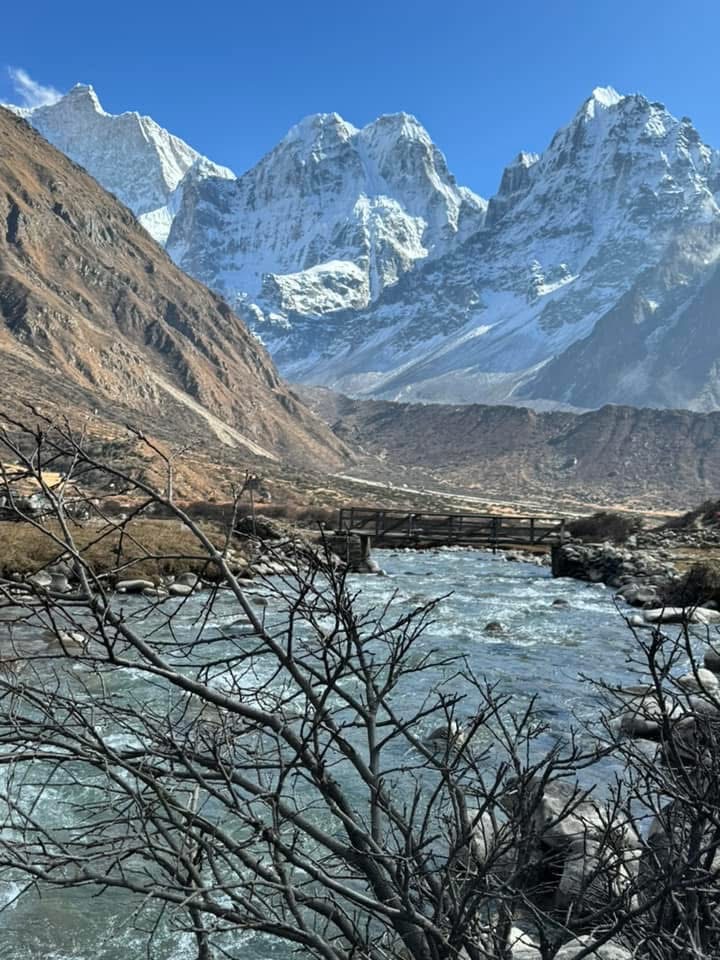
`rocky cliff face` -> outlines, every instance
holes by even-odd
[[[139,225],[129,210],[16,116],[0,108],[0,369],[4,411],[21,398],[52,400],[62,413],[75,405],[101,407],[105,416],[121,423],[128,414],[147,418],[149,430],[159,420],[181,439],[192,425],[196,434],[212,436],[253,455],[330,465],[344,460],[344,448],[280,381],[267,353],[220,298],[182,273]]]
[[[296,126],[273,151],[239,179],[215,169],[174,138],[132,113],[108,119],[86,88],[76,88],[57,104],[31,112],[30,121],[130,204],[152,230],[154,211],[161,210],[163,228],[154,230],[177,263],[227,297],[263,339],[283,372],[295,380],[325,384],[354,394],[412,401],[528,403],[593,407],[609,401],[710,410],[720,407],[714,317],[718,312],[715,270],[720,264],[720,154],[705,144],[688,118],[676,119],[662,104],[599,87],[540,155],[521,153],[502,175],[498,192],[488,203],[456,184],[440,152],[417,121],[404,114],[382,117],[360,131],[334,114],[309,117]],[[163,184],[145,202],[141,162],[116,168],[104,161],[99,132],[111,123],[129,154],[145,155],[129,133],[141,122]]]

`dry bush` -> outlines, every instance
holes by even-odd
[[[717,527],[720,522],[720,499],[708,499],[695,508],[679,517],[672,518],[659,529],[683,530],[711,526]]]
[[[688,569],[681,578],[670,585],[663,599],[665,603],[671,606],[697,606],[712,603],[720,605],[720,564],[707,562],[695,564]]]
[[[214,580],[218,575],[208,557],[198,552],[197,541],[179,521],[136,519],[121,531],[110,525],[77,525],[72,528],[73,537],[87,562],[99,576],[116,575],[121,578],[141,577],[151,579],[192,571]],[[13,574],[31,574],[60,559],[64,550],[53,541],[52,536],[63,537],[58,522],[49,521],[39,526],[18,522],[0,523],[0,576],[9,577]],[[206,530],[221,547],[223,540],[218,530],[210,528]]]
[[[623,543],[633,534],[637,533],[641,526],[641,520],[637,517],[621,514],[611,511],[599,511],[589,516],[570,521],[566,526],[567,531],[574,537],[589,542],[611,541],[617,543]]]
[[[285,501],[270,504],[262,503],[256,507],[258,514],[273,520],[281,521],[306,527],[317,527],[321,522],[324,526],[334,528],[338,513],[336,509],[313,505],[298,501]],[[250,508],[248,503],[241,503],[238,507],[238,517],[245,517],[250,515]]]

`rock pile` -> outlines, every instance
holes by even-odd
[[[653,550],[637,546],[637,539],[626,546],[620,546],[607,542],[599,544],[587,544],[571,542],[553,547],[552,570],[554,577],[564,577],[605,584],[616,589],[619,596],[630,605],[642,607],[660,607],[671,583],[678,579],[678,573],[670,559],[668,550],[660,548]]]

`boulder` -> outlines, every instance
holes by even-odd
[[[65,593],[69,592],[71,588],[67,578],[64,574],[51,574],[51,580],[48,590],[53,593]]]
[[[50,648],[57,648],[69,653],[78,653],[86,650],[89,642],[89,637],[81,631],[61,630],[56,631],[46,630],[41,634],[41,638]]]
[[[194,591],[192,585],[176,582],[169,585],[168,589],[170,596],[185,597],[191,595]]]
[[[466,741],[466,736],[462,728],[454,718],[448,723],[443,723],[436,727],[425,737],[424,742],[427,746],[440,749],[444,749],[445,745],[449,743],[457,747],[462,746]]]
[[[145,588],[141,591],[141,595],[149,599],[163,600],[168,598],[169,594],[167,590],[161,587],[153,586]]]
[[[707,693],[713,695],[717,695],[720,690],[720,682],[714,672],[706,668],[698,668],[693,672],[689,672],[678,679],[678,684],[686,691],[690,693]]]
[[[505,633],[505,628],[503,624],[497,621],[491,621],[486,624],[483,629],[485,633],[493,635],[499,635]]]
[[[633,960],[633,954],[621,944],[611,940],[595,948],[591,953],[585,954],[589,960]],[[574,939],[562,946],[555,955],[554,960],[572,960],[594,943],[595,941],[591,935],[586,935]]]
[[[701,607],[664,607],[645,610],[643,616],[646,622],[656,624],[680,624],[684,623],[709,625],[720,622],[720,612]]]
[[[118,581],[115,586],[116,591],[120,593],[141,593],[145,590],[150,590],[155,589],[155,584],[151,580],[139,579],[130,579]]]
[[[576,917],[594,913],[616,903],[632,885],[639,868],[640,852],[640,841],[635,835],[633,847],[624,841],[616,845],[613,835],[609,834],[600,841],[587,836],[573,840],[566,850],[555,900],[555,905],[565,912],[571,910]]]
[[[720,652],[719,652],[712,648],[708,648],[705,652],[704,657],[704,664],[706,668],[714,673],[720,673]]]
[[[33,587],[44,590],[49,589],[52,583],[52,575],[44,571],[38,571],[38,572],[29,577],[28,581]]]
[[[536,942],[527,934],[518,927],[512,926],[508,935],[508,945],[510,949],[510,960],[542,960],[542,954]]]
[[[671,721],[677,719],[680,713],[678,706],[666,698],[662,703],[658,700],[657,694],[653,691],[644,695],[632,696],[625,702],[629,709],[621,715],[620,728],[621,732],[631,738],[656,740],[660,738],[661,730],[666,718]]]
[[[509,824],[500,822],[488,811],[480,812],[469,808],[468,813],[470,820],[470,840],[468,845],[459,855],[459,860],[463,865],[476,864],[481,866],[497,876],[507,878],[512,875],[515,858],[515,847]]]
[[[511,813],[523,820],[529,817],[529,825],[536,840],[536,849],[528,861],[526,894],[540,909],[561,911],[569,919],[577,920],[608,904],[628,887],[638,870],[640,841],[628,819],[616,816],[610,824],[605,811],[572,782],[554,781],[544,784],[539,777],[521,786],[519,780],[503,802]]]
[[[184,572],[175,578],[175,584],[192,588],[190,589],[198,588],[202,586],[201,578],[195,572]]]
[[[657,590],[651,586],[638,584],[637,582],[633,581],[619,589],[618,594],[626,603],[632,606],[645,606],[656,605],[659,601]]]
[[[243,535],[254,536],[261,540],[282,540],[285,536],[285,532],[281,524],[265,516],[257,514],[254,521],[251,516],[246,516],[238,519],[235,526],[235,533]]]
[[[717,878],[720,871],[720,848],[712,813],[701,820],[691,805],[686,805],[679,801],[670,801],[653,820],[648,831],[647,848],[641,860],[640,879],[641,895],[651,900],[658,895],[657,915],[663,929],[673,932],[686,921],[685,912],[688,903],[703,916],[717,916]],[[676,878],[672,896],[664,895],[669,877]]]
[[[587,836],[603,836],[607,828],[600,809],[592,800],[583,799],[584,791],[576,784],[565,781],[557,780],[544,784],[535,779],[526,785],[522,801],[530,812],[534,831],[545,844],[552,848],[566,848],[573,840]]]
[[[75,575],[75,569],[74,562],[69,559],[61,559],[53,563],[49,564],[45,567],[45,571],[51,575],[62,575],[69,579],[73,578]]]

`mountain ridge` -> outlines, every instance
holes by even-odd
[[[683,410],[606,405],[588,412],[542,411],[507,405],[426,405],[374,399],[350,398],[324,388],[299,386],[300,397],[331,427],[338,437],[358,451],[359,461],[352,470],[355,476],[369,476],[378,470],[372,459],[381,458],[395,484],[406,478],[411,486],[422,482],[422,474],[432,477],[436,489],[456,489],[478,497],[519,502],[558,502],[637,509],[677,510],[715,496],[720,482],[720,411],[699,413]]]
[[[422,126],[409,114],[386,115],[358,130],[336,114],[313,115],[301,121],[249,171],[237,178],[214,172],[210,161],[190,164],[175,190],[166,248],[181,267],[226,297],[269,349],[284,375],[298,381],[323,384],[352,394],[422,402],[502,402],[583,407],[622,402],[714,409],[720,404],[720,383],[714,363],[689,362],[682,377],[673,368],[674,351],[683,338],[690,341],[714,310],[713,285],[702,295],[720,253],[714,237],[720,217],[720,153],[706,145],[687,117],[676,119],[663,105],[638,94],[623,95],[609,87],[597,87],[540,154],[521,153],[503,171],[497,193],[486,202],[456,183],[443,157]],[[622,361],[624,345],[646,373],[614,376],[613,365]],[[638,340],[636,317],[660,308],[655,323],[646,323]],[[618,350],[603,346],[603,330],[614,326]],[[659,378],[675,384],[674,389],[656,390]],[[602,369],[594,361],[596,347],[607,359]]]
[[[178,437],[210,435],[254,458],[334,465],[346,462],[349,453],[282,383],[264,349],[220,297],[182,273],[140,225],[130,211],[85,172],[47,142],[22,119],[0,108],[0,216],[6,228],[0,232],[0,337],[4,411],[21,402],[21,397],[42,398],[65,412],[79,402],[91,410],[100,406],[109,420],[122,423],[129,409],[138,423],[158,423]]]

